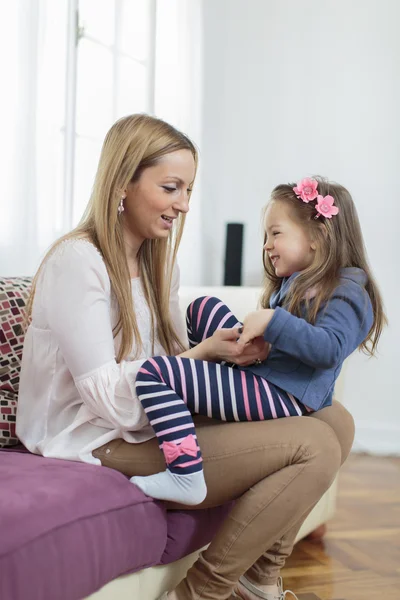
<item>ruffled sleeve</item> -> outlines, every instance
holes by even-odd
[[[116,363],[110,305],[110,282],[103,259],[93,245],[86,241],[64,242],[48,260],[43,276],[42,289],[47,323],[57,344],[58,349],[71,373],[83,402],[92,412],[117,428],[128,431],[137,429],[143,426],[142,410],[135,392],[135,378],[140,367],[146,359]]]

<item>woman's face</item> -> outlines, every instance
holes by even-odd
[[[182,213],[187,213],[189,209],[188,201],[195,174],[195,163],[192,153],[188,150],[178,150],[160,158],[157,164],[144,170],[137,182],[129,184],[126,190],[126,196],[123,215],[124,223],[136,243],[140,244],[146,239],[167,238],[176,218]]]

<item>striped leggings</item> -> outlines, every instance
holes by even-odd
[[[167,466],[171,472],[182,475],[202,471],[202,462],[201,451],[198,445],[192,414],[198,414],[224,421],[254,421],[271,419],[308,414],[308,410],[290,394],[261,377],[235,366],[215,363],[176,356],[159,356],[147,360],[139,370],[136,380],[136,391],[166,459]],[[213,297],[204,297],[195,300],[187,309],[187,324],[190,347],[193,347],[214,333],[217,329],[230,328],[241,325],[223,302]]]

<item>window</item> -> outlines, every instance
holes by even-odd
[[[70,27],[69,48],[69,59],[74,62],[69,70],[67,97],[69,101],[67,105],[67,120],[65,129],[66,167],[64,193],[65,218],[64,225],[67,229],[77,224],[89,198],[103,139],[108,129],[119,117],[137,112],[154,112],[155,0],[101,0],[69,0],[70,21],[75,19],[74,26]]]
[[[201,0],[34,0],[14,0],[0,3],[0,68],[6,93],[0,97],[0,113],[5,115],[0,143],[2,171],[2,192],[0,196],[0,272],[4,275],[34,274],[48,246],[78,223],[89,199],[103,139],[110,126],[120,117],[135,112],[155,113],[200,141],[201,126],[200,76],[201,40]],[[191,219],[198,229],[200,219]],[[193,272],[192,258],[187,271]]]

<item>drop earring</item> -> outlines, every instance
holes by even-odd
[[[123,202],[126,197],[127,196],[122,196],[120,200],[120,202],[118,206],[118,214],[120,215],[125,211]]]

